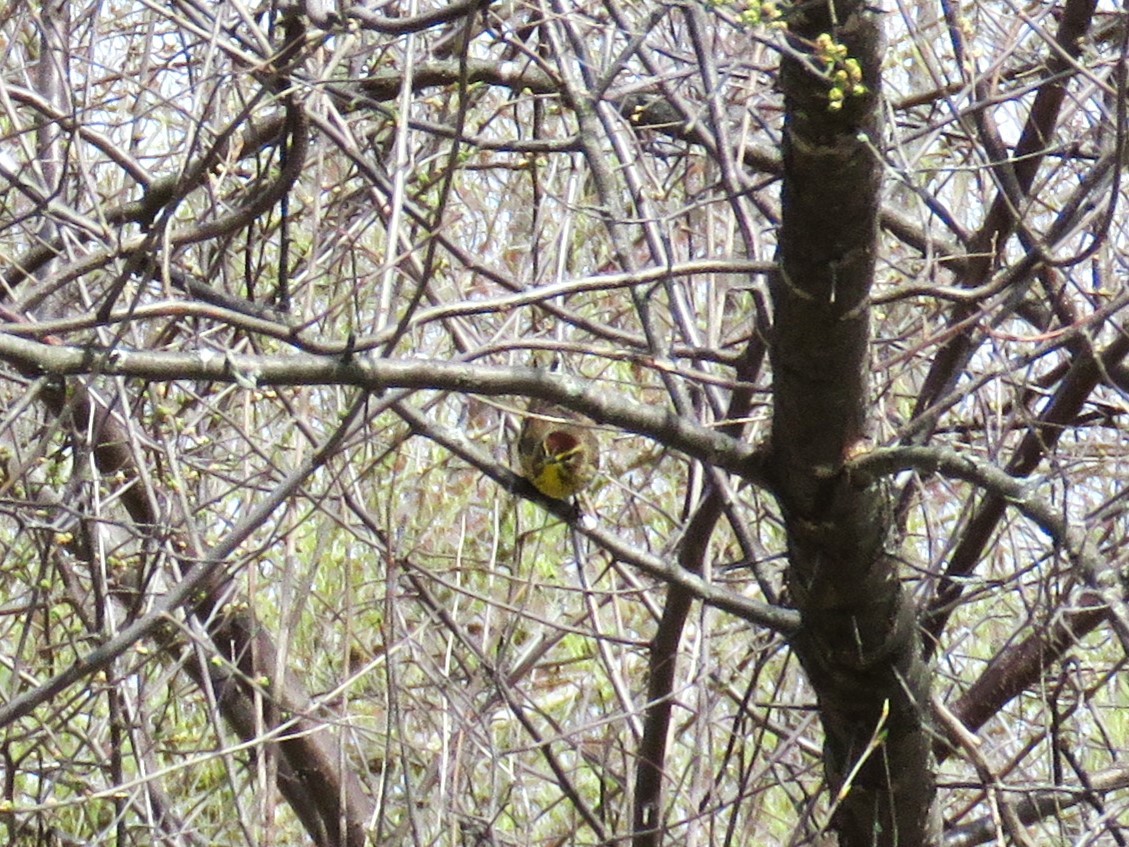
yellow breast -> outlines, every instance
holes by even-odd
[[[577,492],[578,486],[576,477],[571,467],[562,462],[549,460],[544,463],[532,480],[535,487],[542,493],[554,499],[567,499]]]

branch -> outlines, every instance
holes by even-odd
[[[1108,608],[1093,592],[1083,592],[1051,612],[1044,624],[1034,627],[1027,637],[998,653],[951,707],[953,713],[970,731],[977,731],[989,720],[999,714],[1008,702],[1039,683],[1048,669],[1108,617]],[[943,762],[953,751],[953,747],[939,738],[934,748],[938,763]]]
[[[518,395],[560,403],[601,422],[652,438],[763,487],[767,487],[761,449],[687,420],[669,411],[610,397],[587,381],[530,368],[495,367],[430,360],[391,360],[363,357],[324,357],[308,355],[248,355],[210,350],[180,353],[56,345],[0,334],[0,358],[28,372],[57,376],[97,375],[134,377],[156,382],[199,380],[254,386],[349,385],[373,391],[394,388],[447,390],[489,396]]]
[[[469,59],[466,64],[466,84],[482,83],[509,89],[516,93],[547,94],[560,94],[562,86],[560,82],[532,63],[478,59]],[[394,100],[401,94],[404,84],[403,70],[395,67],[384,70],[378,70],[354,85],[334,88],[334,93],[348,97],[354,88],[365,97],[381,102]],[[464,79],[458,59],[424,61],[414,69],[411,80],[411,90],[417,93],[426,88],[443,87],[457,84]]]
[[[155,633],[169,622],[169,616],[196,596],[215,576],[230,555],[254,532],[258,530],[278,505],[300,488],[307,478],[335,452],[349,427],[350,417],[329,437],[325,443],[280,483],[269,496],[240,520],[224,538],[201,556],[199,560],[167,594],[153,605],[152,610],[120,631],[115,636],[77,660],[68,668],[37,688],[20,695],[0,706],[0,728],[24,716],[74,683],[104,667],[140,640]]]
[[[1120,583],[1116,569],[1111,567],[1099,556],[1083,531],[1071,525],[1060,508],[1056,509],[1048,501],[1033,494],[1031,482],[1014,477],[995,465],[948,448],[934,446],[880,448],[852,460],[843,468],[849,477],[862,484],[876,476],[888,476],[907,470],[914,470],[925,475],[938,474],[973,484],[999,497],[1041,528],[1055,544],[1065,551],[1080,581],[1098,593],[1103,603],[1109,606],[1111,621],[1125,648],[1129,652],[1129,614],[1120,595]]]
[[[358,22],[361,29],[370,30],[381,34],[392,35],[420,32],[466,16],[488,6],[490,0],[460,0],[420,14],[402,18],[394,18],[378,15],[360,5],[351,6],[345,12],[345,17]]]
[[[1129,787],[1129,768],[1121,766],[1098,773],[1091,778],[1089,787],[1063,787],[1035,790],[1013,804],[1015,814],[1021,824],[1029,826],[1041,820],[1059,818],[1065,810],[1089,801],[1094,791],[1105,795]],[[994,841],[997,836],[996,822],[988,815],[951,829],[945,835],[943,847],[974,847]]]
[[[846,464],[844,470],[857,484],[864,484],[869,478],[894,475],[907,470],[914,470],[926,476],[937,474],[971,483],[1000,497],[1042,528],[1056,544],[1067,548],[1076,534],[1062,517],[1050,504],[1032,495],[1030,481],[1016,478],[990,462],[942,446],[902,446],[876,449],[855,458]]]
[[[309,697],[289,674],[274,678],[278,666],[277,649],[264,628],[251,623],[238,602],[223,605],[226,564],[233,552],[270,517],[276,508],[303,486],[309,476],[334,455],[362,404],[358,402],[332,435],[219,542],[200,556],[184,537],[175,537],[171,546],[190,553],[178,557],[183,577],[168,593],[154,602],[152,610],[45,682],[0,706],[0,728],[22,717],[77,682],[106,667],[138,641],[151,637],[171,650],[167,631],[176,610],[191,605],[221,656],[238,663],[241,681],[271,679],[266,690],[249,691],[246,684],[225,687],[220,709],[245,742],[262,737],[261,695],[265,694],[283,714],[283,724],[270,727],[276,733],[292,726],[293,732],[278,739],[284,763],[280,768],[278,786],[317,843],[359,847],[364,841],[364,823],[372,810],[353,773],[339,766],[334,739],[307,717]],[[98,467],[104,475],[120,472],[135,483],[127,486],[123,504],[138,527],[155,527],[163,523],[139,480],[146,478],[129,447],[134,439],[112,406],[96,398],[84,383],[76,382],[66,405],[76,420],[77,431],[94,433],[93,454]],[[65,412],[61,391],[44,392],[44,400],[55,416]],[[187,668],[199,683],[213,668],[195,668],[191,661]]]
[[[506,489],[537,502],[561,520],[570,523],[576,531],[587,536],[616,559],[709,605],[747,621],[784,634],[789,634],[797,628],[800,620],[795,612],[745,597],[719,585],[710,582],[678,563],[671,563],[628,544],[617,534],[596,522],[582,519],[573,507],[561,501],[544,497],[522,479],[497,463],[489,452],[448,430],[441,429],[405,404],[397,404],[396,411],[415,431],[420,432],[492,478]]]

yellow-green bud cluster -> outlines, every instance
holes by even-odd
[[[847,46],[837,42],[829,33],[822,33],[815,40],[815,56],[822,63],[824,70],[832,83],[828,91],[828,109],[833,112],[841,110],[844,102],[848,97],[864,95],[869,91],[863,81],[862,69],[857,59],[850,57]]]
[[[782,3],[777,0],[708,0],[713,5],[719,7],[730,7],[734,12],[741,23],[750,27],[764,25],[780,27],[784,25]]]

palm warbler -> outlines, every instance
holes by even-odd
[[[599,469],[599,444],[589,419],[567,409],[535,401],[531,403],[521,429],[517,449],[523,475],[542,493],[552,498],[565,500],[573,496],[590,484]]]

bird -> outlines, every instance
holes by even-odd
[[[529,406],[520,431],[517,448],[522,474],[543,494],[553,499],[568,500],[586,488],[598,473],[600,462],[599,444],[591,420],[566,408],[534,400]]]

